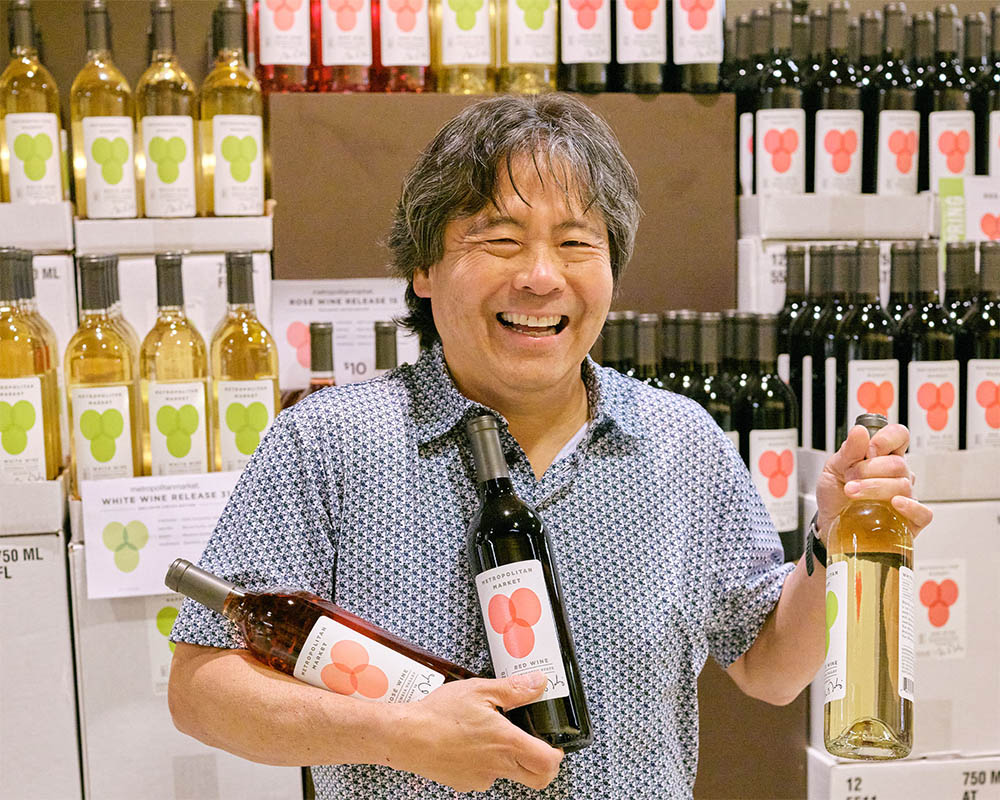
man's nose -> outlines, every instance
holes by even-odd
[[[563,273],[563,265],[556,255],[547,247],[539,247],[530,249],[524,262],[520,267],[515,277],[515,286],[518,290],[540,295],[545,295],[562,290],[565,286],[565,277]]]

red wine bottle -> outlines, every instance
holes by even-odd
[[[183,559],[176,559],[169,568],[165,580],[167,587],[196,601],[235,623],[251,654],[267,666],[322,689],[363,700],[392,703],[420,700],[444,682],[477,677],[474,673],[438,657],[309,592],[280,589],[263,592],[252,592],[197,567]]]
[[[960,242],[947,242],[946,247],[945,291],[943,304],[955,329],[960,328],[966,316],[973,306],[976,298],[977,280],[975,265],[976,245],[972,242],[964,241]]]
[[[698,342],[697,353],[699,378],[690,396],[706,410],[738,450],[739,446],[739,436],[732,419],[732,396],[721,377],[719,372],[720,350],[720,339],[722,315],[717,312],[700,312],[698,322]]]
[[[802,80],[805,80],[805,73],[810,57],[810,21],[808,16],[803,14],[794,14],[792,21],[792,40],[791,53],[792,59],[800,68]]]
[[[697,312],[685,309],[677,311],[676,315],[675,326],[677,346],[676,355],[676,367],[675,374],[668,388],[672,391],[686,396],[691,397],[699,380],[699,371],[697,361],[697,339],[698,317]]]
[[[569,753],[587,747],[592,741],[591,725],[565,604],[549,536],[539,515],[517,496],[510,478],[499,436],[497,419],[490,414],[471,419],[466,426],[475,466],[481,502],[468,527],[468,554],[496,678],[503,678],[526,672],[541,671],[549,681],[541,700],[508,712],[508,718],[524,730]]]
[[[607,91],[612,53],[612,14],[610,2],[602,2],[596,7],[584,4],[578,9],[568,2],[560,4],[560,65],[557,73],[561,90],[573,92],[596,93]]]
[[[964,21],[963,71],[971,88],[971,107],[975,117],[974,127],[976,144],[975,149],[975,173],[980,174],[988,174],[988,127],[989,123],[988,104],[988,79],[989,65],[987,55],[987,35],[985,14],[981,12],[966,14]]]
[[[964,449],[1000,448],[1000,242],[991,241],[980,243],[980,293],[978,302],[968,313],[963,322],[957,341],[959,351],[961,388],[960,409],[960,446]]]
[[[836,340],[838,327],[850,309],[849,295],[856,283],[855,275],[857,260],[856,246],[847,244],[832,245],[832,274],[831,289],[822,313],[813,330],[811,346],[812,354],[812,445],[814,449],[833,451],[835,436]]]
[[[914,242],[894,242],[891,246],[890,284],[887,311],[898,327],[904,317],[913,306],[917,284],[916,248]]]
[[[312,14],[311,61],[309,69],[309,90],[317,92],[368,92],[371,87],[371,74],[373,61],[371,11],[370,0],[361,0],[357,3],[332,3],[321,0],[312,0]]]
[[[615,3],[615,28],[614,69],[616,85],[624,92],[639,94],[655,94],[663,91],[668,59],[667,45],[666,0],[652,0],[653,5],[648,1],[631,9],[626,2]]]
[[[933,107],[928,120],[929,188],[937,193],[939,178],[972,175],[975,171],[975,117],[972,107],[972,89],[958,56],[957,13],[953,4],[945,4],[937,7],[935,14],[935,70],[933,78]]]
[[[880,63],[882,50],[882,16],[876,9],[866,9],[859,18],[860,26],[860,55],[857,67],[859,83],[863,91],[871,83],[873,74]]]
[[[264,93],[306,91],[308,87],[308,72],[311,61],[310,21],[311,15],[310,3],[304,2],[280,4],[275,8],[266,2],[253,0],[253,26],[256,63],[256,77]]]
[[[828,17],[826,9],[821,7],[809,9],[810,29],[810,57],[806,66],[802,69],[801,76],[803,88],[806,93],[810,91],[823,67],[825,61],[828,36]]]
[[[434,90],[430,68],[430,35],[428,6],[426,2],[414,3],[420,7],[415,10],[409,5],[403,4],[398,12],[389,1],[371,0],[373,35],[373,66],[372,91],[396,93],[419,93]]]
[[[919,136],[918,191],[927,191],[929,184],[929,117],[934,107],[934,86],[935,65],[934,58],[935,20],[932,12],[923,11],[913,13],[911,25],[912,43],[911,51],[912,55],[910,66],[917,99],[917,109],[920,114],[921,125]]]
[[[1000,175],[1000,6],[992,8],[991,17],[991,65],[984,83],[985,102],[987,116],[988,146],[986,156],[986,174],[993,176]]]
[[[637,362],[634,377],[646,384],[655,388],[666,389],[665,385],[659,376],[660,368],[659,354],[660,326],[659,316],[654,313],[644,313],[638,315],[637,330]]]
[[[778,315],[778,347],[777,368],[779,376],[787,383],[791,382],[790,359],[790,330],[797,317],[805,310],[807,303],[805,288],[805,260],[806,250],[804,245],[787,245],[785,255],[786,267],[785,298],[783,306]]]
[[[743,311],[725,311],[723,316],[728,328],[728,357],[723,377],[729,394],[734,397],[752,379],[756,371],[756,339],[755,314]]]

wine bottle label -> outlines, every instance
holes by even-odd
[[[878,124],[879,137],[877,159],[877,193],[885,195],[912,195],[917,193],[917,164],[919,155],[920,119],[919,111],[884,110],[879,113]]]
[[[753,195],[754,123],[753,113],[745,112],[739,115],[738,164],[741,193],[746,196]]]
[[[766,430],[751,430],[749,436],[749,467],[753,480],[777,530],[781,532],[797,530],[798,526],[798,492],[796,448],[798,443],[798,431],[794,428]]]
[[[848,566],[846,560],[828,564],[826,573],[826,654],[823,671],[824,697],[824,704],[846,698],[847,632],[848,593],[847,588]]]
[[[911,361],[908,365],[908,415],[907,424],[911,434],[910,450],[957,450],[959,429],[958,410],[954,407],[958,396],[959,376],[959,364],[957,360],[942,361]]]
[[[812,355],[805,355],[802,359],[802,407],[801,412],[802,446],[806,448],[812,448],[812,435],[813,413],[812,390],[813,377],[812,372]]]
[[[263,65],[289,65],[308,66],[310,62],[310,3],[259,3],[259,63]]]
[[[929,151],[930,155],[929,168],[931,192],[938,193],[938,182],[939,178],[969,175],[974,174],[975,155],[974,113],[970,111],[941,111],[929,113]]]
[[[902,565],[898,571],[899,590],[898,598],[898,694],[902,698],[913,702],[915,689],[915,624],[914,613],[915,591],[915,578],[913,570]]]
[[[322,54],[322,62],[324,66],[370,66],[373,60],[372,53],[372,32],[370,0],[356,0],[352,3],[332,3],[326,2],[321,4]]]
[[[610,6],[608,2],[600,2],[596,9],[590,4],[584,3],[577,9],[570,2],[560,3],[561,13],[560,25],[561,43],[561,61],[565,64],[590,63],[605,64],[611,61],[611,45]]]
[[[739,451],[739,431],[725,431],[724,433],[726,437],[733,445]]]
[[[899,364],[896,359],[881,359],[877,360],[859,360],[849,361],[847,365],[847,400],[845,424],[848,431],[859,415],[865,413],[881,414],[887,418],[890,424],[898,422]]]
[[[220,380],[216,381],[217,399],[217,434],[221,445],[222,471],[240,471],[247,463],[274,419],[274,381],[270,379],[258,380],[236,381]]]
[[[549,679],[541,700],[549,700],[569,696],[569,689],[553,612],[541,563],[537,560],[523,560],[487,570],[476,576],[476,585],[496,679],[540,670]]]
[[[485,66],[492,63],[489,8],[488,2],[481,2],[477,10],[472,11],[469,5],[461,5],[458,11],[445,1],[442,5],[442,62],[443,66],[474,65]]]
[[[363,700],[387,703],[405,703],[419,700],[444,683],[444,675],[329,617],[321,616],[314,624],[301,650],[294,667],[294,677],[319,688]]]
[[[789,385],[790,382],[790,353],[779,353],[777,359],[777,372],[782,381]]]
[[[814,167],[815,194],[830,195],[861,194],[863,114],[860,110],[818,110],[815,116],[815,151]]]
[[[509,64],[555,64],[557,59],[556,11],[553,3],[548,3],[542,12],[533,6],[526,11],[516,4],[508,6],[508,36],[507,41],[508,47],[507,60]]]
[[[51,421],[45,419],[45,411],[42,401],[42,380],[37,377],[10,379],[0,379],[0,482],[7,483],[37,481],[43,481],[47,478],[45,445],[45,425]]]
[[[916,656],[926,661],[939,661],[968,658],[969,643],[967,560],[963,558],[928,559],[921,556],[916,563],[915,574],[916,593],[920,603],[914,602],[916,622]]]
[[[28,204],[57,203],[63,200],[62,175],[60,161],[60,129],[57,114],[39,112],[35,113],[11,113],[6,115],[3,120],[9,157],[9,181],[11,202]]]
[[[430,66],[430,50],[429,23],[427,3],[421,2],[417,11],[405,3],[400,3],[400,10],[396,11],[392,3],[382,3],[380,24],[381,62],[383,66]]]
[[[755,124],[756,194],[802,194],[805,190],[804,144],[805,140],[805,112],[801,109],[763,109],[756,112]]]
[[[988,175],[995,177],[1000,175],[1000,111],[992,111],[989,116],[989,140],[987,153],[988,163]]]
[[[186,382],[150,382],[148,388],[148,418],[146,422],[150,438],[151,466],[152,475],[202,474],[209,471],[206,411],[206,386],[204,381]]]
[[[967,366],[966,449],[993,448],[1000,448],[1000,359],[969,359]]]
[[[828,452],[833,452],[837,449],[836,434],[836,393],[837,361],[835,357],[827,357],[824,363],[824,422],[825,426],[824,435],[824,449]]]
[[[133,156],[133,123],[131,117],[119,116],[84,117],[82,124],[86,162],[86,215],[91,218],[131,218],[137,215],[136,189]]]
[[[680,65],[721,63],[723,59],[724,31],[721,4],[712,0],[672,0],[673,42],[673,63]]]
[[[624,2],[615,2],[616,14],[616,59],[619,64],[640,63],[666,63],[667,57],[665,9],[667,0],[648,0],[631,8]]]
[[[214,212],[215,216],[240,215],[262,215],[264,211],[263,150],[262,117],[254,115],[217,115],[211,118],[214,156]]]
[[[140,120],[140,125],[145,161],[145,213],[147,217],[193,217],[196,213],[194,122],[191,116],[146,116]]]
[[[131,422],[131,392],[129,386],[100,386],[96,387],[72,387],[70,391],[72,408],[72,429],[76,467],[78,480],[96,480],[131,477],[135,476]]]

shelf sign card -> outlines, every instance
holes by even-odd
[[[81,482],[84,538],[88,545],[86,562],[88,595],[91,599],[157,595],[165,594],[164,579],[169,566],[177,557],[197,562],[239,477],[238,471],[205,474],[85,481]]]
[[[940,237],[942,242],[969,240],[979,242],[1000,240],[1000,178],[985,176],[964,176],[939,179]]]

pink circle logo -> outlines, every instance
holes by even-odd
[[[309,329],[307,325],[301,322],[293,322],[288,327],[286,331],[286,340],[296,351],[296,358],[299,364],[305,368],[309,368],[311,363],[310,336]]]
[[[995,429],[1000,429],[1000,382],[996,383],[984,379],[977,388],[975,396],[978,404],[985,409],[985,418],[988,426]]]
[[[917,399],[919,406],[927,412],[927,424],[933,431],[942,431],[948,423],[948,413],[955,400],[955,391],[952,383],[946,381],[939,386],[931,382],[927,382],[920,386],[917,393]]]
[[[703,29],[707,23],[707,15],[714,5],[714,0],[681,0],[681,7],[687,13],[689,26],[692,30],[699,31]]]
[[[266,5],[273,13],[274,23],[275,27],[282,31],[287,31],[294,25],[296,12],[301,8],[303,0],[266,0]]]
[[[625,0],[627,8],[632,12],[633,22],[634,26],[640,30],[645,30],[649,28],[652,22],[652,15],[659,3],[659,0]]]
[[[980,227],[983,232],[989,239],[994,240],[1000,239],[1000,215],[994,215],[986,212],[981,219],[980,223]]]
[[[784,449],[780,454],[772,450],[765,451],[758,460],[758,469],[763,476],[768,479],[768,489],[773,497],[780,498],[785,495],[789,487],[789,479],[794,469],[794,454],[790,449]]]
[[[423,8],[423,0],[389,0],[389,7],[396,15],[396,23],[401,32],[412,32],[415,28],[417,19],[416,14]]]
[[[948,578],[940,583],[928,579],[921,587],[919,595],[922,604],[928,608],[928,617],[931,624],[936,627],[942,627],[948,622],[950,615],[949,607],[957,601],[959,593],[957,584]]]
[[[380,699],[388,690],[388,678],[382,670],[370,663],[369,653],[363,645],[352,640],[343,640],[336,643],[330,650],[331,663],[321,670],[321,679],[330,690],[343,695],[350,695],[357,693],[369,699]]]
[[[569,0],[571,6],[577,13],[577,20],[580,27],[585,30],[590,30],[596,24],[597,16],[596,12],[601,8],[604,0]]]
[[[493,596],[488,605],[488,618],[494,631],[502,635],[505,648],[510,655],[516,658],[523,658],[530,654],[535,644],[535,636],[531,627],[541,619],[541,606],[538,596],[530,589],[522,588],[516,590],[509,596],[499,593]]]
[[[946,157],[948,170],[955,174],[962,172],[965,165],[965,158],[970,148],[970,138],[967,131],[962,131],[957,134],[951,131],[945,131],[940,136],[938,142],[938,149]]]
[[[917,149],[917,142],[916,133],[912,131],[906,132],[899,130],[894,130],[889,138],[888,145],[890,152],[896,156],[897,171],[904,174],[909,173],[912,167],[913,159]]]
[[[846,173],[850,167],[852,154],[857,150],[858,139],[855,131],[850,129],[845,131],[829,130],[824,138],[824,147],[827,153],[831,155],[833,169],[840,174]]]
[[[890,381],[884,381],[879,385],[871,381],[867,381],[858,386],[857,397],[858,404],[868,413],[873,413],[888,416],[888,410],[894,401],[894,387]]]
[[[765,150],[771,155],[773,168],[776,172],[785,173],[791,166],[792,156],[796,150],[799,142],[797,133],[795,129],[790,128],[782,131],[774,129],[768,131],[764,138]]]
[[[345,32],[353,30],[357,23],[357,15],[364,5],[364,0],[327,0],[330,10],[336,14],[336,23],[339,29]]]

